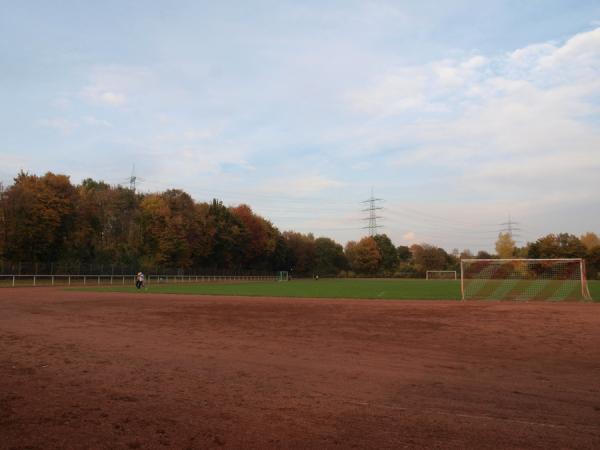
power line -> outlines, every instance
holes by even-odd
[[[512,220],[511,217],[510,212],[508,216],[508,221],[500,224],[500,226],[504,226],[499,231],[499,233],[506,233],[512,238],[521,236],[517,233],[514,232],[516,231],[521,231],[521,228],[520,228],[515,225],[519,225],[519,223]]]
[[[360,203],[368,203],[369,206],[365,209],[361,210],[369,213],[368,217],[362,219],[364,220],[368,220],[368,226],[362,228],[364,229],[368,229],[371,237],[375,236],[377,233],[377,228],[381,228],[383,226],[377,224],[377,219],[381,219],[383,218],[377,215],[377,211],[384,208],[377,206],[377,202],[383,201],[382,199],[374,197],[373,187],[372,189],[370,198]]]

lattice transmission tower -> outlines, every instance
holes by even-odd
[[[362,227],[369,230],[369,236],[374,237],[377,233],[377,229],[383,227],[377,224],[377,219],[382,219],[383,217],[377,215],[378,210],[382,210],[382,207],[378,206],[377,202],[383,201],[381,198],[375,198],[374,195],[373,189],[372,187],[370,199],[360,202],[368,204],[368,207],[362,210],[364,212],[368,212],[368,217],[362,219],[368,221],[368,226]]]
[[[508,233],[511,238],[519,237],[519,234],[515,232],[521,231],[521,228],[520,228],[516,226],[520,224],[519,223],[514,221],[511,219],[511,215],[509,213],[508,217],[508,221],[500,224],[503,228],[499,230],[501,232]]]
[[[145,181],[144,179],[139,177],[135,175],[135,164],[133,164],[132,169],[131,175],[125,180],[130,183],[129,184],[129,188],[134,192],[136,192],[137,183]]]

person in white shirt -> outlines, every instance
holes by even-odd
[[[136,288],[138,289],[142,289],[140,288],[144,287],[145,281],[144,275],[140,270],[136,276]]]

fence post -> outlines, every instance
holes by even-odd
[[[36,275],[34,275],[33,278],[33,286],[36,286]],[[37,263],[36,265],[36,272],[37,270]]]
[[[52,275],[51,279],[52,281],[51,280],[51,285],[54,286],[54,275]]]
[[[86,284],[86,278],[85,274],[83,278],[84,284],[85,286]]]
[[[100,285],[100,276],[98,276],[98,285]]]
[[[68,279],[68,284],[70,287],[71,283],[71,277],[69,274]]]
[[[15,287],[15,277],[13,274],[12,281],[12,287]]]

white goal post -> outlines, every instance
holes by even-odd
[[[577,300],[591,300],[586,278],[585,261],[580,258],[556,258],[552,259],[461,259],[461,292],[463,300],[472,299],[497,300],[545,300],[554,301]]]
[[[457,278],[457,271],[453,270],[430,270],[426,271],[426,278],[427,280],[434,279],[451,279],[456,280]]]
[[[279,271],[277,274],[277,278],[276,276],[277,281],[289,281],[289,275],[287,271]]]

